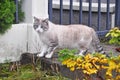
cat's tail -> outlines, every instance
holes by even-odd
[[[100,41],[96,32],[92,29],[92,43],[96,50],[96,52],[103,53],[101,54],[106,54],[104,50],[103,51],[103,47],[100,45]]]

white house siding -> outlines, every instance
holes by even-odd
[[[25,18],[24,23],[17,24],[13,24],[11,29],[8,30],[4,35],[0,35],[0,63],[5,63],[6,61],[9,62],[16,61],[20,60],[21,54],[25,53],[26,52],[32,53],[32,54],[40,52],[40,39],[38,35],[34,30],[32,26],[33,20],[33,16],[35,16],[41,18],[48,18],[48,0],[23,0],[23,3],[22,8],[25,13]]]
[[[0,35],[0,63],[2,63],[6,61],[16,61],[20,59],[21,53],[26,52],[27,38],[27,28],[25,24],[15,24],[11,26],[13,27],[4,34],[5,35]]]

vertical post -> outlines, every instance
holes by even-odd
[[[69,24],[73,23],[72,22],[73,12],[73,0],[70,0],[70,11],[69,20]]]
[[[100,25],[101,19],[101,0],[98,0],[98,25],[97,30],[99,31],[100,30],[100,26],[102,25]]]
[[[38,36],[34,30],[32,25],[31,24],[29,25],[28,23],[33,23],[33,17],[35,16],[42,19],[48,18],[48,1],[52,1],[50,0],[23,0],[22,10],[23,8],[25,15],[25,21],[23,22],[27,23],[27,38],[26,37],[27,41],[26,39],[28,45],[27,46],[28,52],[32,50],[32,52],[34,48],[38,49],[38,48],[37,44],[33,44],[35,43],[34,42],[36,43],[36,39],[37,40],[38,40],[39,43],[39,40],[37,39],[37,35]],[[33,47],[33,45],[37,45],[35,46],[37,47]]]
[[[79,24],[82,24],[82,0],[80,0],[79,3]]]
[[[19,22],[18,17],[19,19],[18,14],[18,0],[15,0],[16,7],[15,18],[15,22],[18,23]]]
[[[60,0],[60,22],[58,23],[62,24],[62,20],[63,10],[63,0]]]
[[[106,24],[106,28],[107,30],[110,29],[110,9],[109,8],[110,0],[107,0],[107,13],[106,17],[107,15]]]
[[[116,4],[115,11],[115,26],[120,27],[120,0],[116,0]]]
[[[53,14],[52,7],[52,0],[48,0],[48,8],[49,20],[52,21],[52,12]]]
[[[91,25],[92,20],[91,22],[92,18],[91,20],[92,12],[92,0],[89,0],[89,13],[88,22],[88,26],[92,26]]]
[[[33,16],[35,16],[39,18],[48,18],[48,0],[23,0],[22,8],[25,14],[25,18],[24,22],[29,23],[33,23]]]

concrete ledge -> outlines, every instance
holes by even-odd
[[[82,6],[83,4],[83,9],[82,7],[83,11],[89,11],[89,3],[85,2],[83,2]],[[98,3],[92,3],[92,12],[98,12]],[[53,1],[53,8],[56,9],[60,9],[60,2],[58,1]],[[101,12],[107,12],[107,4],[103,3],[101,3]],[[79,2],[73,2],[73,10],[79,10]],[[63,9],[67,9],[67,11],[70,7],[69,8],[70,4],[69,6],[70,3],[65,1],[64,3],[63,1]],[[115,12],[115,4],[110,4],[110,13],[111,13]]]

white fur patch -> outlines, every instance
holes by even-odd
[[[37,32],[41,32],[41,34],[44,30],[40,27],[42,26],[40,24],[39,26],[36,30]]]
[[[46,58],[51,58],[53,54],[53,50],[52,52],[45,55]]]

